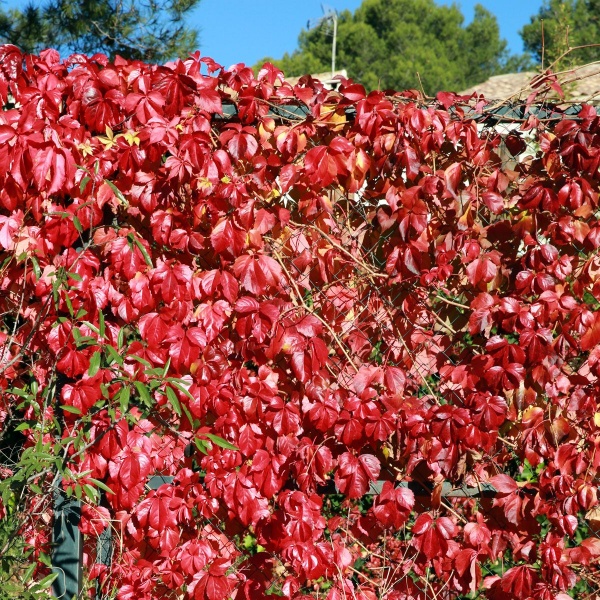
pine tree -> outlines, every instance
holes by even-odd
[[[51,0],[40,7],[30,4],[22,10],[13,9],[7,12],[0,11],[0,42],[14,44],[28,52],[38,52],[47,47],[53,47],[65,52],[82,52],[88,54],[101,52],[113,58],[118,55],[128,59],[140,59],[151,62],[160,62],[179,56],[184,56],[198,47],[198,32],[186,24],[186,18],[200,0]]]
[[[531,22],[520,31],[526,50],[532,53],[537,61],[547,66],[560,58],[560,64],[555,65],[559,68],[566,68],[575,64],[583,64],[600,60],[600,46],[591,46],[575,50],[571,53],[565,55],[570,47],[582,46],[600,43],[600,0],[546,0],[537,14],[531,17]]]
[[[442,89],[457,91],[483,81],[494,74],[527,67],[527,62],[509,55],[506,41],[501,38],[497,21],[494,15],[480,5],[476,6],[474,20],[466,27],[460,9],[455,5],[438,5],[432,0],[364,0],[354,14],[346,10],[338,16],[337,68],[345,68],[350,76],[370,89],[396,89],[419,88],[421,81],[426,92],[432,94]],[[331,61],[331,30],[322,26],[300,32],[298,50],[278,60],[264,59],[258,66],[267,61],[273,62],[289,76],[329,71]]]

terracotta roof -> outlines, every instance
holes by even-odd
[[[530,86],[531,80],[539,74],[534,72],[524,72],[499,75],[491,77],[486,81],[469,88],[459,93],[467,95],[475,92],[482,94],[489,100],[502,100],[512,96],[516,99],[525,99],[532,90]],[[562,84],[566,100],[579,102],[583,101],[594,102],[600,102],[600,64],[592,64],[574,68],[559,75],[559,80]]]

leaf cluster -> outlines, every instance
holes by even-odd
[[[2,455],[10,457],[0,469],[0,536],[15,543],[2,564],[3,585],[24,572],[32,585],[47,585],[52,510],[48,501],[55,489],[82,501],[81,531],[87,541],[84,567],[90,580],[124,600],[186,597],[192,600],[256,599],[283,594],[290,598],[429,598],[442,595],[547,599],[592,592],[598,577],[600,370],[599,262],[600,120],[593,106],[583,106],[575,116],[548,104],[541,114],[530,97],[521,125],[504,135],[488,124],[498,115],[445,91],[428,105],[417,92],[369,92],[347,79],[335,93],[309,77],[293,85],[271,64],[257,74],[240,64],[227,70],[198,54],[166,66],[75,55],[62,61],[55,50],[28,57],[11,45],[0,47],[0,436]],[[98,563],[97,536],[110,530],[114,542],[111,568]],[[536,91],[541,97],[558,82],[551,77]],[[168,482],[153,490],[149,482],[154,475]]]

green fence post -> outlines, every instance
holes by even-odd
[[[73,498],[69,498],[60,490],[55,492],[54,507],[52,570],[58,575],[53,584],[53,595],[62,600],[71,600],[79,598],[82,586],[82,536],[78,526],[81,515],[81,503]]]
[[[112,561],[113,544],[112,541],[112,529],[110,525],[102,531],[98,537],[96,549],[97,549],[97,563],[104,565],[110,568]],[[99,580],[96,584],[95,600],[102,600],[104,597]]]

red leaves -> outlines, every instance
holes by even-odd
[[[200,573],[212,559],[216,557],[215,550],[207,540],[190,540],[183,545],[179,554],[179,559],[181,567],[185,574],[192,576]]]
[[[78,56],[65,65],[53,51],[25,59],[15,47],[0,47],[0,277],[0,428],[13,428],[31,449],[44,431],[55,456],[68,456],[68,485],[106,485],[109,509],[83,508],[82,530],[90,537],[108,525],[122,525],[112,568],[103,575],[126,598],[187,596],[204,600],[282,593],[370,599],[385,592],[402,596],[476,594],[491,562],[504,564],[504,574],[484,579],[490,597],[526,598],[572,588],[579,573],[597,579],[597,548],[583,524],[597,522],[598,410],[600,363],[598,192],[600,185],[595,110],[584,106],[577,120],[530,131],[540,150],[534,160],[520,160],[525,147],[520,131],[505,140],[519,165],[507,170],[492,131],[482,140],[470,115],[478,103],[442,91],[435,106],[423,106],[415,93],[365,92],[361,85],[344,80],[338,94],[308,76],[292,87],[272,65],[258,73],[238,64],[225,71],[199,54],[165,66]],[[156,472],[175,477],[174,484],[150,492],[147,478]],[[36,547],[43,548],[46,524],[24,532]],[[278,116],[297,109],[308,117],[289,121]],[[396,476],[412,481],[420,493],[397,485]],[[205,519],[218,519],[222,532],[205,527]],[[331,497],[332,479],[344,498]],[[55,388],[58,404],[46,401]]]
[[[88,82],[81,98],[81,102],[85,124],[95,133],[104,133],[107,126],[113,128],[122,118],[122,113],[119,105],[123,99],[122,93],[114,89],[107,91],[104,95],[99,87]]]
[[[257,131],[251,127],[242,127],[237,124],[231,124],[225,128],[220,137],[220,142],[227,146],[229,152],[234,159],[239,160],[243,159],[247,160],[251,160],[258,150],[258,143],[255,136]]]
[[[251,293],[258,295],[265,293],[269,287],[277,288],[282,286],[283,282],[283,272],[279,264],[273,258],[263,255],[243,255],[235,260],[233,267],[234,273],[240,280],[242,286]]]
[[[176,527],[177,525],[176,513],[171,506],[172,491],[167,489],[161,489],[155,492],[151,491],[147,498],[138,504],[136,511],[136,517],[142,526],[148,526],[157,531],[161,531],[165,528]]]
[[[499,496],[494,501],[494,505],[501,506],[504,511],[504,515],[509,522],[518,526],[524,517],[527,500],[519,492],[519,488],[514,480],[508,476],[501,474],[491,478],[490,482],[495,488],[499,492]]]
[[[94,379],[79,380],[75,385],[66,384],[61,391],[62,400],[65,405],[70,406],[76,409],[80,415],[85,415],[89,410],[101,397],[100,380],[98,378]]]
[[[480,285],[490,283],[496,276],[498,272],[498,267],[496,255],[488,254],[490,255],[482,255],[481,257],[477,258],[468,265],[466,271],[469,282],[476,287]]]
[[[592,322],[590,323],[581,337],[580,342],[580,346],[583,351],[589,351],[600,343],[600,319],[597,312],[591,320]]]
[[[324,188],[336,180],[338,173],[338,166],[335,158],[330,155],[326,146],[319,146],[309,150],[306,155],[304,160],[306,170],[311,173],[315,180],[319,182]]]
[[[328,146],[318,146],[310,149],[306,154],[304,160],[304,166],[307,173],[312,181],[325,188],[338,179],[338,175],[347,173],[346,159],[344,158],[354,149],[348,140],[342,137],[335,137]]]
[[[483,203],[486,205],[493,214],[501,214],[504,209],[504,201],[501,195],[496,192],[489,191],[483,193],[482,196]]]
[[[448,541],[457,535],[458,529],[451,519],[447,517],[440,517],[436,519],[429,513],[422,513],[416,520],[412,529],[414,546],[425,555],[427,559],[445,555],[448,550]]]
[[[9,217],[0,214],[0,245],[6,250],[13,250],[15,246],[15,236],[22,225],[23,215],[21,211],[16,212]]]
[[[210,238],[213,247],[215,251],[220,253],[228,251],[237,256],[246,247],[247,232],[243,229],[235,224],[231,219],[223,218],[213,229]]]
[[[538,578],[535,570],[526,565],[513,567],[505,572],[500,583],[500,587],[503,592],[518,600],[523,600],[531,596],[534,585]]]
[[[364,454],[357,457],[347,451],[338,458],[338,467],[335,473],[335,482],[338,489],[350,498],[358,498],[364,495],[369,488],[369,483],[376,480],[379,475],[380,469],[380,462],[376,457],[370,454]]]
[[[45,191],[49,194],[55,194],[64,187],[67,182],[72,180],[74,173],[74,161],[72,155],[61,148],[46,147],[41,149],[34,154],[32,175],[37,186],[40,191]]]
[[[386,481],[383,485],[382,490],[376,500],[372,510],[377,520],[385,527],[391,527],[398,529],[405,523],[415,503],[414,493],[406,487],[394,487],[393,483]]]
[[[160,314],[156,313],[148,313],[140,318],[138,324],[142,338],[153,348],[159,348],[165,341],[169,327],[168,324]]]
[[[188,588],[188,595],[194,600],[221,600],[229,596],[233,582],[232,578],[227,575],[227,571],[231,565],[230,561],[226,559],[215,559],[206,571],[200,571],[195,574],[193,579]]]

